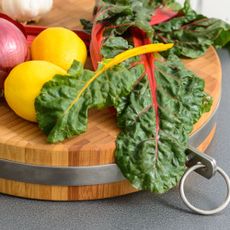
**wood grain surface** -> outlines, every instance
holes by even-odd
[[[81,27],[80,19],[85,18],[83,19],[92,20],[93,17],[92,14],[95,4],[96,0],[64,0],[66,1],[58,0],[54,0],[54,6],[51,12],[40,20],[37,24],[39,25],[52,26],[63,26],[72,29],[76,29],[80,27]]]
[[[114,153],[116,136],[120,132],[116,125],[115,113],[111,109],[97,110],[91,110],[89,114],[89,122],[87,132],[79,136],[63,142],[59,144],[47,144],[46,137],[39,129],[37,125],[26,121],[16,116],[4,102],[0,102],[0,159],[10,160],[28,164],[55,166],[88,166],[114,163]],[[83,200],[98,199],[122,195],[136,191],[127,181],[110,184],[89,186],[67,187],[26,184],[24,183],[0,179],[0,192],[12,195],[29,198],[48,200]],[[211,116],[217,107],[220,98],[221,86],[221,67],[218,56],[213,48],[210,48],[204,56],[195,60],[184,60],[185,65],[205,80],[206,84],[205,90],[213,97],[214,101],[211,112],[204,114],[198,123],[194,127],[193,133],[199,130],[207,121]],[[64,1],[56,0],[52,11],[38,23],[47,26],[65,26],[72,29],[79,27],[79,19],[84,17],[90,19],[94,5],[94,1]],[[212,131],[200,146],[199,150],[204,151],[207,147],[215,133],[215,126]]]

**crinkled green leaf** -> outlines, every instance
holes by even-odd
[[[137,27],[146,32],[149,36],[153,36],[153,29],[149,24],[152,15],[157,7],[168,5],[174,3],[175,5],[175,1],[171,0],[167,1],[160,0],[156,1],[152,1],[144,0],[140,1],[132,0],[123,0],[118,1],[104,0],[96,19],[98,21],[109,22],[109,24],[114,26],[110,30],[109,27],[107,33],[115,35],[120,35],[126,32],[129,28],[133,26]]]
[[[132,12],[130,6],[131,5],[127,5],[123,6],[118,4],[114,5],[107,5],[107,3],[104,7],[108,10],[104,11],[102,9],[103,13],[99,14],[97,17],[97,21],[108,20],[112,18],[117,15],[128,15],[132,14]]]
[[[218,48],[226,47],[229,43],[230,45],[230,25],[225,23],[226,22],[220,21],[219,24],[222,24],[222,29],[219,30],[219,33],[214,42],[215,47]]]
[[[90,34],[92,30],[93,24],[91,21],[84,19],[80,19],[80,21],[83,27],[84,31]]]
[[[156,62],[155,76],[157,81],[157,96],[159,107],[160,126],[158,148],[159,150],[157,156],[155,149],[155,114],[152,108],[150,91],[148,82],[146,77],[137,85],[128,97],[126,108],[118,116],[118,123],[122,130],[117,139],[116,158],[117,163],[123,173],[136,188],[144,190],[149,190],[153,192],[163,193],[176,185],[185,171],[185,165],[186,159],[185,150],[187,147],[189,135],[195,122],[199,119],[204,110],[210,109],[210,104],[211,98],[204,93],[204,81],[191,72],[186,69],[177,57],[173,56],[165,63]],[[206,105],[208,100],[209,107]]]
[[[106,58],[111,58],[122,52],[131,48],[131,47],[128,43],[128,41],[121,37],[109,37],[103,44],[103,46],[101,50],[101,54]]]
[[[204,54],[211,45],[218,47],[224,47],[230,40],[230,25],[221,20],[212,18],[210,19],[196,13],[191,7],[188,0],[186,1],[184,7],[180,12],[178,16],[166,22],[153,27],[155,31],[153,41],[156,42],[173,42],[175,45],[173,49],[169,51],[180,57],[184,57],[195,58],[199,57]],[[168,54],[168,52],[164,54]]]
[[[35,105],[37,115],[37,119],[40,127],[48,136],[48,141],[52,143],[64,140],[73,136],[78,135],[86,131],[88,119],[88,110],[91,108],[102,108],[108,106],[113,106],[118,107],[122,105],[121,100],[129,94],[135,81],[138,79],[143,71],[143,65],[138,65],[130,69],[127,68],[128,62],[119,65],[107,71],[94,81],[81,96],[77,102],[73,104],[74,101],[80,91],[86,83],[94,74],[94,72],[88,70],[84,70],[81,64],[75,61],[69,71],[70,75],[66,76],[57,75],[50,81],[45,84],[42,89],[40,95],[36,98]]]

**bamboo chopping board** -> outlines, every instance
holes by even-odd
[[[115,114],[107,109],[100,111],[90,111],[88,129],[86,133],[59,144],[51,145],[46,143],[46,136],[40,131],[36,125],[23,120],[15,115],[6,104],[2,102],[0,106],[0,159],[10,160],[27,164],[55,166],[89,166],[115,163],[114,154],[116,136],[120,132],[116,125]],[[0,192],[21,197],[49,200],[80,200],[97,199],[121,195],[137,191],[126,181],[101,185],[71,187],[63,186],[57,186],[37,185],[1,179],[0,180]],[[206,92],[213,96],[214,102],[211,111],[203,116],[194,128],[193,133],[199,130],[212,115],[217,107],[220,98],[221,84],[221,67],[218,56],[213,48],[210,48],[204,56],[195,60],[184,60],[186,66],[205,80],[206,84]],[[93,7],[94,9],[94,1],[84,0],[86,1],[64,1],[66,2],[56,0],[54,9],[45,17],[40,22],[41,25],[52,26],[66,26],[72,29],[78,27],[79,23],[79,18],[91,18]],[[214,135],[215,127],[199,148],[201,151],[205,150]]]

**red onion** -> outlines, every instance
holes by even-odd
[[[26,38],[19,28],[18,28],[13,24],[7,20],[0,18],[0,69],[4,70],[8,70],[21,63],[25,61],[27,57],[28,53],[28,47]]]

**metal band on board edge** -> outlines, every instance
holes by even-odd
[[[101,165],[95,166],[69,167],[61,167],[39,166],[35,165],[18,163],[11,161],[4,160],[0,160],[0,177],[5,179],[18,181],[28,183],[49,185],[66,186],[75,186],[92,185],[110,183],[121,181],[125,179],[116,164]]]

